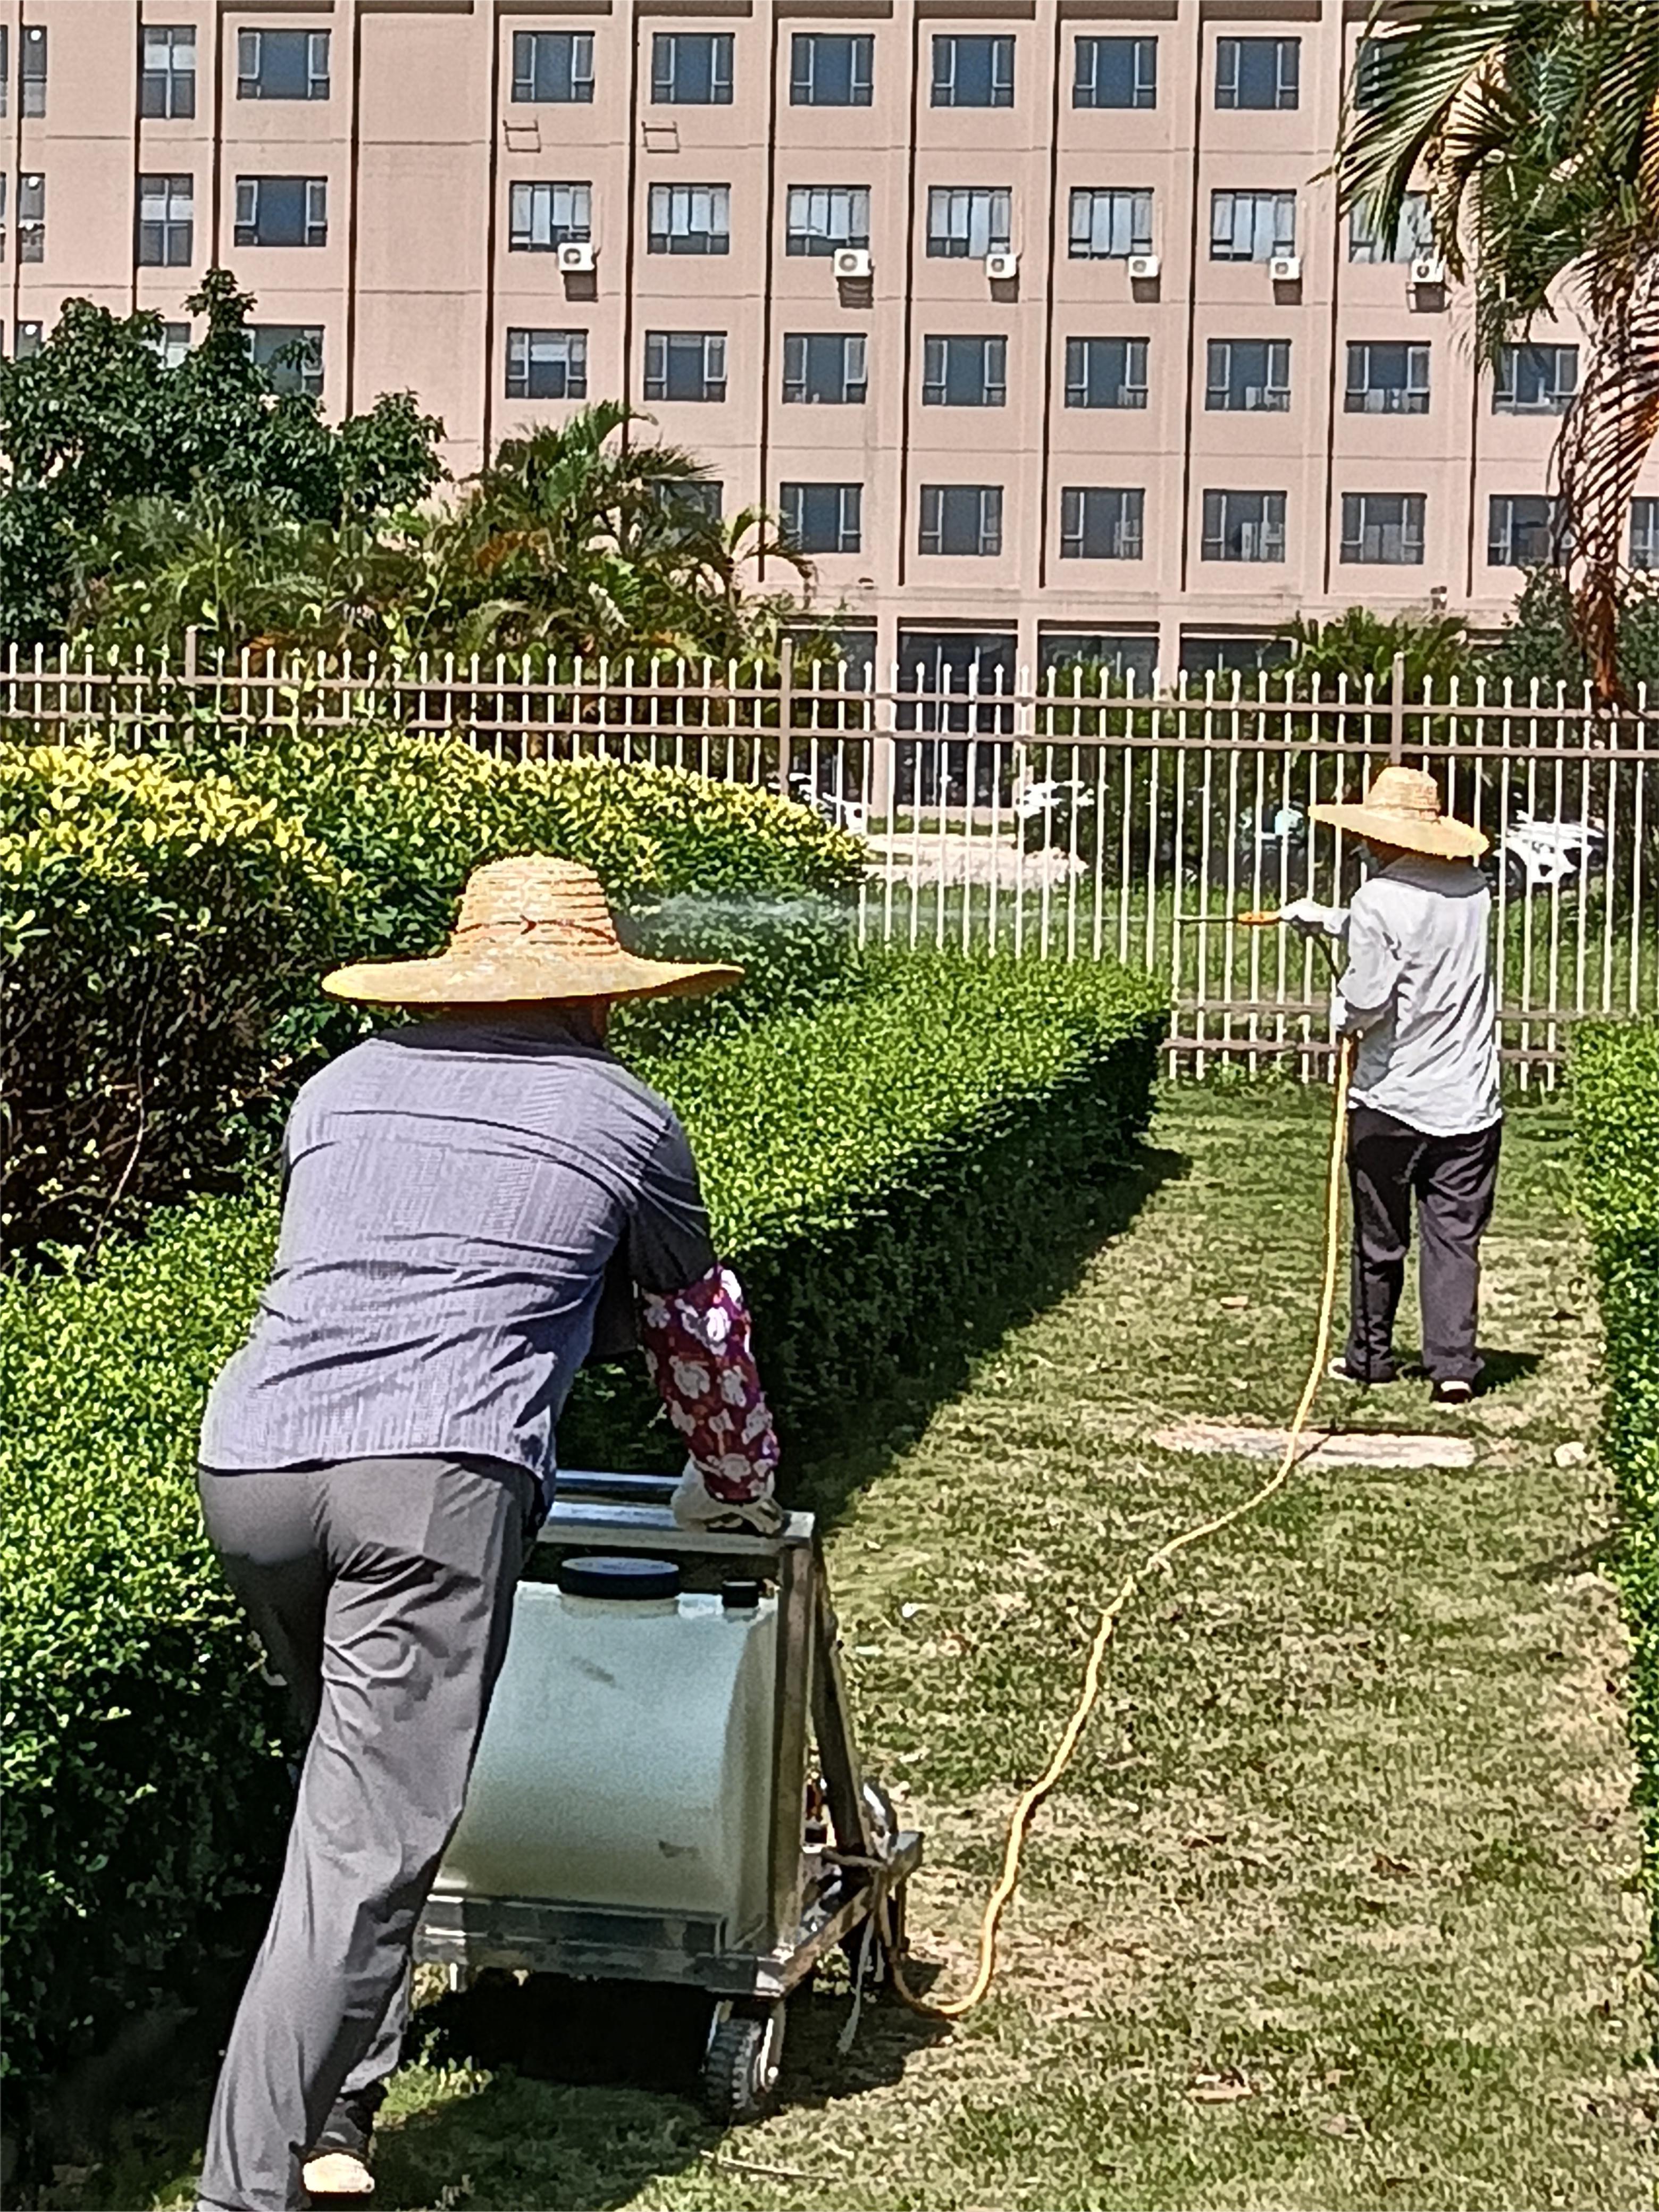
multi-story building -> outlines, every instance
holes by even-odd
[[[518,0],[0,0],[5,322],[20,349],[38,343],[67,296],[160,312],[173,346],[189,342],[183,301],[215,262],[258,295],[258,349],[341,410],[405,387],[446,422],[451,465],[465,473],[504,434],[600,396],[627,398],[708,462],[726,513],[758,501],[780,510],[817,566],[821,592],[887,665],[1032,668],[1081,649],[1145,669],[1241,665],[1289,615],[1437,605],[1495,625],[1553,537],[1548,454],[1580,370],[1579,334],[1566,319],[1490,375],[1475,366],[1463,304],[1426,247],[1417,205],[1395,240],[1338,219],[1329,166],[1346,88],[1365,88],[1364,9],[1340,0],[596,0],[562,9]],[[1638,501],[1632,553],[1659,560],[1659,499]]]

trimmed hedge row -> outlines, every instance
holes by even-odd
[[[1582,1025],[1576,1033],[1571,1085],[1577,1134],[1579,1200],[1590,1237],[1605,1334],[1602,1448],[1618,1485],[1623,1517],[1618,1571],[1634,1645],[1631,1723],[1639,1768],[1638,1802],[1644,1808],[1650,1890],[1659,1929],[1659,1022]]]
[[[179,1982],[226,1897],[266,1875],[283,1830],[272,1713],[238,1616],[204,1552],[191,1479],[203,1392],[245,1326],[270,1260],[275,1212],[267,1199],[210,1199],[158,1219],[148,1243],[113,1249],[95,1270],[14,1289],[0,1310],[0,1381],[10,1404],[0,1560],[13,1597],[4,1629],[8,2067],[27,2081],[100,2042],[118,2019]],[[707,1040],[641,1067],[674,1097],[698,1146],[720,1243],[749,1283],[763,1367],[793,1450],[802,1454],[867,1392],[909,1365],[993,1272],[1005,1289],[1033,1279],[1084,1182],[1107,1173],[1146,1120],[1165,1008],[1151,981],[1104,966],[1052,967],[927,955],[884,961],[862,1000]],[[658,1446],[635,1377],[584,1376],[563,1442],[568,1461],[653,1458]]]
[[[682,771],[605,762],[520,763],[495,760],[463,744],[364,730],[249,748],[126,757],[60,746],[0,752],[0,937],[7,947],[9,1019],[0,1054],[0,1091],[10,1124],[3,1211],[13,1248],[94,1240],[106,1226],[136,1226],[148,1204],[233,1185],[240,1166],[270,1138],[281,1101],[321,1054],[348,1044],[374,1018],[323,998],[317,976],[337,960],[427,952],[444,939],[465,876],[483,860],[537,850],[589,861],[616,901],[639,908],[641,939],[752,963],[754,975],[727,1007],[629,1024],[641,1036],[750,1018],[845,976],[853,959],[845,920],[826,901],[859,878],[861,848],[800,806]]]

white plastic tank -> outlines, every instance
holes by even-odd
[[[438,1892],[532,1899],[721,1920],[728,1947],[752,1941],[765,1921],[777,1632],[776,1601],[749,1583],[714,1593],[683,1593],[672,1562],[623,1559],[566,1560],[559,1584],[521,1584],[509,1646],[471,1778],[465,1814],[436,1881]]]

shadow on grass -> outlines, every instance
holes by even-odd
[[[1168,1148],[1140,1144],[1099,1182],[1077,1190],[1073,1206],[1055,1221],[1040,1263],[1011,1284],[999,1279],[994,1253],[988,1252],[983,1294],[916,1347],[913,1365],[896,1385],[850,1410],[837,1433],[820,1449],[800,1455],[792,1502],[815,1513],[824,1528],[832,1528],[848,1504],[919,1438],[935,1409],[963,1393],[978,1363],[1011,1333],[1030,1322],[1076,1288],[1091,1256],[1105,1241],[1127,1231],[1145,1204],[1165,1182],[1183,1178],[1191,1166],[1187,1154]]]

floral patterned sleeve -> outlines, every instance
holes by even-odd
[[[672,1293],[640,1292],[641,1330],[647,1367],[674,1425],[713,1496],[729,1502],[746,1501],[769,1492],[779,1459],[778,1440],[751,1350],[750,1318],[740,1285],[732,1270],[716,1266],[694,1283]]]

